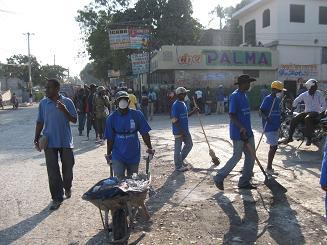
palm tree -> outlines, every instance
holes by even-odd
[[[214,16],[219,18],[220,28],[221,30],[222,28],[222,21],[225,17],[225,9],[221,6],[219,4],[209,13],[212,15],[216,15]],[[214,19],[212,18],[209,23]]]

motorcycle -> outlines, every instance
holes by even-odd
[[[316,145],[319,149],[319,150],[323,152],[323,148],[325,143],[325,137],[327,134],[327,118],[326,116],[322,118],[317,118],[315,122],[313,135],[312,136],[312,144]],[[279,132],[279,138],[288,138],[291,121],[295,116],[299,114],[298,112],[294,112],[287,108],[281,113],[281,120],[282,120]],[[296,127],[295,131],[293,135],[293,139],[302,142],[300,146],[299,147],[301,146],[305,139],[304,133],[305,129],[305,127],[304,123],[299,123]]]

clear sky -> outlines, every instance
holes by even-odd
[[[85,50],[78,24],[75,20],[77,14],[77,10],[88,4],[91,0],[0,0],[0,62],[5,62],[7,58],[14,54],[27,54],[27,37],[22,34],[27,32],[34,33],[31,37],[30,41],[31,47],[31,54],[35,56],[42,65],[47,64],[54,64],[54,54],[56,63],[70,69],[71,75],[78,75],[81,70],[88,61],[88,56],[78,55]],[[193,3],[194,17],[198,19],[202,25],[207,27],[211,18],[208,13],[218,4],[226,7],[240,2],[240,0],[192,0]],[[209,26],[213,28],[218,28],[218,21],[214,21]]]

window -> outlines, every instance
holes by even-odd
[[[270,11],[271,10],[267,9],[263,12],[263,28],[270,26]]]
[[[321,7],[323,6],[319,7],[319,24],[325,24],[326,26],[327,22],[327,7]]]
[[[322,50],[322,64],[327,64],[327,47],[323,47]]]
[[[255,20],[252,20],[245,24],[244,31],[245,32],[244,35],[245,39],[244,41],[252,46],[256,47],[256,24]]]
[[[304,23],[305,21],[305,5],[299,5],[291,4],[290,7],[290,22],[300,23]]]

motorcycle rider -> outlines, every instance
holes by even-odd
[[[282,143],[286,144],[293,141],[293,136],[296,126],[301,122],[305,124],[304,136],[308,139],[306,143],[307,146],[311,145],[312,140],[312,136],[314,129],[314,121],[324,116],[325,116],[326,104],[326,100],[321,91],[317,90],[318,86],[318,81],[315,79],[309,79],[305,84],[307,91],[299,95],[293,102],[293,111],[299,103],[304,102],[305,106],[305,111],[297,115],[291,120],[289,132],[289,137],[278,143]]]

